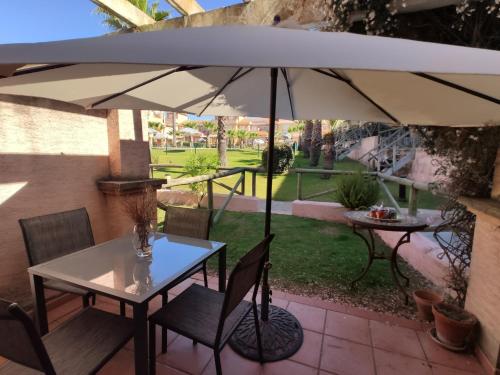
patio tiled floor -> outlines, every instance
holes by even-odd
[[[291,311],[304,327],[304,343],[301,349],[288,360],[263,365],[241,358],[227,345],[221,355],[222,366],[225,374],[250,375],[260,374],[267,375],[309,375],[390,375],[394,374],[417,375],[458,375],[483,374],[482,369],[474,356],[456,354],[438,347],[425,333],[424,326],[417,322],[392,317],[314,299],[274,291],[273,302]],[[170,331],[168,352],[165,354],[157,353],[157,374],[162,375],[197,374],[215,374],[215,368],[211,349],[200,344],[193,346],[191,341]],[[126,375],[134,373],[133,345],[131,341],[99,373],[105,375]],[[49,311],[50,326],[54,327],[80,309],[80,299],[74,299]],[[98,297],[97,307],[118,313],[118,304],[106,298]],[[170,298],[174,297],[193,282],[201,283],[200,279],[196,278],[171,290]],[[150,305],[150,311],[155,311],[160,305],[159,299],[154,299]],[[216,279],[211,278],[209,283],[211,287],[216,288]],[[157,330],[157,341],[160,336]]]

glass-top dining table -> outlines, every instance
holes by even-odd
[[[219,291],[224,292],[226,280],[226,245],[223,243],[160,233],[156,233],[151,257],[139,259],[133,246],[131,235],[111,240],[83,250],[28,268],[34,301],[36,322],[42,336],[48,332],[47,314],[43,286],[43,279],[59,280],[132,305],[135,330],[134,340],[135,362],[135,374],[148,374],[147,319],[148,302],[157,295],[166,295],[168,290],[178,282],[180,277],[218,252]]]

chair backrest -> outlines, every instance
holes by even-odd
[[[54,369],[43,343],[32,321],[23,309],[15,303],[0,299],[0,356],[4,357],[12,361],[50,375],[55,374]]]
[[[165,233],[201,239],[208,240],[211,224],[212,210],[206,209],[197,209],[173,206],[169,206],[166,213],[165,223],[163,229]]]
[[[85,208],[82,208],[74,210],[68,211],[19,220],[22,230],[30,265],[35,265],[95,245],[93,234],[88,214]]]
[[[224,321],[229,315],[241,302],[249,291],[254,287],[253,296],[252,300],[256,297],[266,259],[266,255],[270,243],[274,237],[272,233],[258,244],[238,261],[230,275],[229,278],[222,309],[219,325],[220,335],[222,331]]]

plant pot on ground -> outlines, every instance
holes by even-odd
[[[426,289],[418,290],[413,292],[413,297],[416,303],[417,307],[417,316],[420,320],[427,321],[432,321],[434,318],[432,311],[432,306],[443,301],[442,295],[434,291]]]
[[[432,310],[435,320],[436,334],[439,341],[447,345],[459,348],[464,347],[470,343],[474,329],[478,322],[475,316],[460,307],[442,302],[433,305]]]

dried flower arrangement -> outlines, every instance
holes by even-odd
[[[138,194],[134,194],[124,197],[123,202],[123,208],[125,212],[132,220],[135,224],[134,231],[134,235],[137,236],[136,243],[137,250],[144,252],[150,251],[151,244],[149,242],[149,236],[153,229],[153,224],[156,219],[156,196],[155,191],[151,186],[147,186]]]

